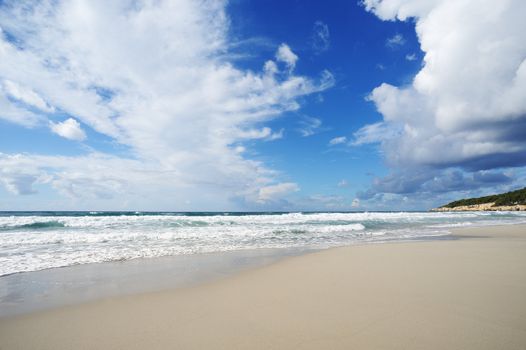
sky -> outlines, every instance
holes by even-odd
[[[510,191],[526,186],[526,20],[526,2],[519,0],[332,0],[328,1],[270,0],[76,0],[18,1],[0,0],[0,210],[264,211],[315,211],[426,210],[460,198]]]

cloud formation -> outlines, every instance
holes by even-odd
[[[334,84],[331,73],[324,71],[318,79],[292,74],[298,57],[285,43],[278,48],[275,61],[269,59],[259,71],[239,69],[228,60],[229,20],[225,12],[226,1],[175,1],[137,2],[130,0],[110,1],[78,1],[38,1],[2,3],[0,14],[0,118],[29,127],[47,127],[52,122],[52,130],[65,138],[81,140],[84,134],[77,120],[85,127],[111,138],[114,142],[130,149],[129,159],[95,153],[72,159],[56,156],[44,160],[38,155],[4,155],[0,161],[9,163],[9,183],[17,189],[16,175],[29,175],[33,178],[46,177],[46,182],[62,192],[81,197],[96,184],[100,188],[94,192],[118,193],[120,188],[128,188],[129,192],[146,193],[135,187],[148,186],[153,182],[150,177],[157,178],[168,189],[182,194],[192,187],[196,197],[203,191],[209,199],[212,191],[216,207],[229,207],[229,197],[259,192],[259,188],[280,183],[277,174],[259,162],[244,158],[241,151],[243,142],[256,139],[270,140],[282,137],[282,131],[273,131],[263,124],[285,112],[300,109],[298,98],[325,90]],[[66,122],[57,124],[55,110],[70,117]],[[116,178],[106,178],[103,173],[114,174]],[[175,208],[182,203],[173,201]],[[27,162],[35,162],[29,169]]]
[[[393,49],[404,45],[406,41],[402,34],[397,33],[397,34],[394,35],[386,40],[386,46]]]
[[[410,53],[412,54],[407,54],[405,57],[406,60],[411,61],[415,61],[417,59],[417,55],[414,53]]]
[[[313,27],[313,31],[311,41],[312,39],[312,47],[315,53],[320,54],[328,50],[330,46],[330,34],[328,25],[321,21],[316,21]]]
[[[458,170],[444,170],[439,173],[435,171],[427,171],[424,169],[412,169],[409,171],[389,175],[381,179],[374,179],[372,191],[368,192],[362,192],[360,197],[366,198],[377,193],[381,193],[402,194],[406,195],[418,192],[443,193],[451,191],[461,191],[474,190],[488,186],[505,185],[509,184],[514,180],[511,175],[496,171],[480,171],[468,174]]]
[[[422,68],[408,86],[399,86],[383,83],[372,91],[369,97],[383,117],[383,122],[365,126],[355,134],[355,144],[380,142],[388,164],[395,169],[411,168],[424,169],[439,169],[458,168],[476,175],[481,170],[526,165],[526,66],[526,23],[520,14],[526,13],[526,2],[519,0],[498,1],[477,0],[449,1],[445,0],[363,0],[363,6],[383,20],[414,20],[419,42],[424,55]],[[389,190],[394,187],[384,188],[374,185],[378,191]],[[384,178],[384,184],[388,184],[390,179]]]
[[[343,144],[347,142],[347,137],[343,136],[339,136],[341,137],[336,137],[332,139],[329,141],[329,145],[334,145]]]
[[[62,122],[58,123],[50,122],[50,127],[52,131],[58,135],[71,140],[82,141],[86,139],[86,134],[82,129],[79,123],[74,118],[70,118]]]
[[[285,183],[281,183],[274,185],[263,187],[259,190],[257,200],[258,203],[265,203],[279,199],[283,197],[283,195],[299,191],[298,185],[294,183],[287,182]]]
[[[283,62],[288,66],[290,70],[293,70],[295,66],[298,59],[299,59],[297,55],[293,52],[287,44],[283,43],[279,46],[277,53],[276,51],[276,59],[281,62]]]
[[[303,116],[299,123],[300,124],[300,128],[298,130],[303,137],[308,137],[313,135],[320,131],[321,126],[322,128],[322,123],[321,119],[313,117],[305,116]]]

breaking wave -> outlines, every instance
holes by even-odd
[[[334,213],[220,213],[70,212],[11,213],[3,212],[0,216],[0,275],[80,264],[186,254],[194,254],[248,249],[281,248],[319,249],[358,243],[422,239],[445,235],[454,227],[520,223],[526,222],[526,213],[515,212],[503,213],[480,213],[376,212]]]

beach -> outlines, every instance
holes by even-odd
[[[526,19],[526,0],[360,0],[356,1],[102,0],[0,0],[0,350],[269,350],[526,350]]]
[[[399,242],[357,245],[330,249],[304,255],[286,258],[268,265],[190,287],[108,298],[88,303],[0,319],[0,349],[291,349],[350,349],[526,349],[526,225],[521,225],[455,229],[453,239],[416,242]]]

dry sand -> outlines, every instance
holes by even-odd
[[[116,298],[0,320],[0,349],[295,349],[526,349],[526,226],[507,226],[458,230],[459,239],[425,242],[378,244],[338,248],[287,259],[266,267],[253,270],[197,287]]]

